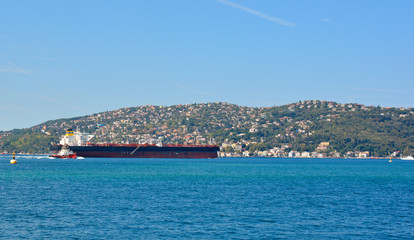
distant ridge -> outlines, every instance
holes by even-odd
[[[344,157],[349,152],[369,152],[369,156],[385,157],[391,154],[399,154],[412,155],[414,148],[414,108],[397,108],[369,106],[353,103],[342,104],[329,101],[307,100],[281,106],[267,107],[247,107],[223,102],[188,104],[168,106],[157,106],[149,105],[125,108],[72,118],[52,120],[27,129],[19,129],[0,133],[0,152],[19,151],[31,153],[48,152],[48,146],[51,141],[57,142],[66,129],[70,127],[96,135],[93,141],[98,142],[111,142],[122,143],[143,141],[161,138],[166,143],[207,143],[214,140],[218,144],[222,145],[225,152],[237,152],[242,153],[247,151],[252,154],[273,149],[285,148],[284,152],[322,152],[327,154],[334,153]],[[320,149],[321,142],[330,142],[326,148]]]

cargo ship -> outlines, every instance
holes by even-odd
[[[197,145],[175,144],[164,144],[160,143],[152,144],[147,143],[143,144],[126,144],[100,143],[94,144],[89,142],[94,136],[86,133],[82,133],[78,131],[73,131],[72,129],[68,129],[63,137],[61,137],[59,144],[51,144],[50,149],[54,154],[63,148],[67,148],[74,152],[79,157],[108,158],[217,158],[218,156],[219,146],[215,145]]]

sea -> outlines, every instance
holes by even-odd
[[[414,239],[414,161],[379,159],[307,159],[251,158],[185,159],[118,159],[114,158],[50,159],[45,156],[23,156],[17,155],[17,164],[10,164],[11,156],[0,156],[0,239],[388,239]]]

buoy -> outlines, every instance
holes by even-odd
[[[12,155],[12,160],[10,160],[10,164],[16,164],[17,162],[17,160],[15,158],[15,152],[13,152]]]
[[[393,160],[389,160],[390,164],[392,161]]]

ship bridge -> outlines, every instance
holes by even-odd
[[[61,145],[76,146],[82,146],[86,145],[89,141],[91,139],[95,136],[94,135],[90,135],[86,133],[83,133],[78,130],[76,131],[71,130],[73,129],[68,129],[65,134],[65,135],[61,137],[60,142]]]

